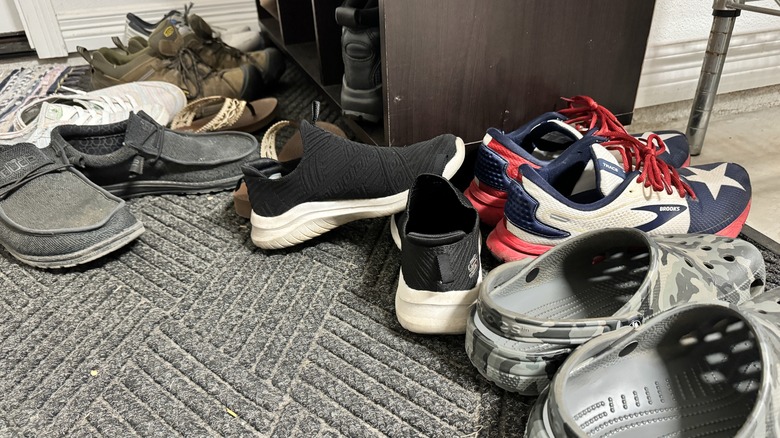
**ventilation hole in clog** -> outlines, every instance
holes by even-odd
[[[710,269],[714,269],[714,267],[711,263],[707,262],[704,262],[703,264],[706,268]]]
[[[728,359],[728,356],[724,353],[720,352],[716,352],[705,356],[705,359],[708,364],[713,365],[725,363]]]
[[[641,252],[641,253],[633,255],[630,259],[632,261],[637,261],[649,257],[649,253],[647,252]]]
[[[719,340],[724,336],[719,332],[713,332],[708,334],[704,337],[704,341],[707,342],[712,342],[718,340]]]
[[[751,296],[753,296],[763,291],[764,286],[765,284],[763,279],[759,278],[756,278],[750,285],[750,292]]]
[[[735,257],[732,255],[727,255],[723,256],[723,259],[729,262],[733,262],[735,261]]]
[[[619,357],[623,357],[629,354],[633,351],[638,347],[638,342],[634,341],[625,346],[619,353]]]
[[[767,314],[767,312],[763,310],[758,310],[758,313],[766,315],[764,314]]]
[[[754,361],[744,365],[741,365],[737,370],[742,374],[748,375],[757,373],[761,371],[761,361]]]
[[[703,381],[708,384],[712,385],[721,383],[726,381],[726,377],[722,372],[718,371],[706,371],[701,376]]]
[[[759,387],[758,381],[754,379],[746,380],[741,381],[734,385],[735,391],[742,393],[747,393],[756,391]]]
[[[693,267],[694,266],[692,261],[686,257],[685,262],[689,267]]]
[[[701,249],[705,251],[709,251],[713,248],[709,246],[702,246]]]
[[[746,340],[735,344],[731,346],[731,352],[737,354],[735,353],[740,353],[748,350],[752,348],[753,348],[754,344],[751,340]]]
[[[628,268],[627,267],[623,265],[619,265],[604,270],[603,272],[609,274],[616,273],[624,270]]]
[[[625,252],[620,251],[610,255],[608,258],[611,259],[616,259],[621,258],[625,256]]]
[[[735,241],[735,239],[729,238],[727,239],[725,239],[724,242],[727,243],[731,243]]]
[[[539,268],[534,268],[528,273],[525,279],[527,283],[529,283],[533,281],[537,276],[539,272]]]
[[[691,334],[690,334],[683,336],[679,341],[680,345],[687,346],[689,346],[694,345],[698,343],[698,339],[695,335]]]
[[[744,321],[737,321],[727,326],[725,330],[726,333],[730,333],[741,330],[745,327],[745,325]]]

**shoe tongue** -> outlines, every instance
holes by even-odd
[[[170,57],[176,55],[182,47],[186,47],[189,43],[190,38],[188,36],[193,35],[192,30],[188,27],[183,25],[179,25],[172,20],[168,19],[163,21],[152,33],[148,39],[150,52]]]
[[[579,179],[572,190],[572,195],[595,189],[598,189],[601,194],[605,196],[609,194],[617,187],[625,181],[626,177],[623,167],[612,153],[598,143],[594,143],[590,145],[591,153],[591,158],[587,163]]]
[[[0,149],[0,186],[18,180],[33,169],[43,164],[53,162],[42,151],[32,144],[26,143],[21,143]]]
[[[203,39],[210,40],[215,38],[214,31],[202,18],[195,14],[191,14],[188,18],[188,23],[195,35]]]
[[[66,121],[72,119],[77,113],[76,107],[70,105],[54,104],[43,102],[39,112],[39,118],[43,117],[43,119],[48,123]]]
[[[413,232],[409,232],[407,235],[407,240],[411,243],[423,246],[436,246],[454,243],[466,236],[465,232],[461,230],[439,234],[424,234]]]
[[[574,142],[582,138],[582,134],[573,127],[563,121],[556,119],[552,119],[544,121],[533,128],[528,134],[523,143],[532,144],[535,148],[545,152],[559,152],[571,145]]]

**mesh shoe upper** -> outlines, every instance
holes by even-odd
[[[469,290],[475,287],[480,276],[480,265],[479,254],[480,240],[477,214],[471,205],[449,181],[438,175],[423,174],[418,177],[411,188],[406,213],[399,229],[402,243],[401,270],[405,283],[411,288],[417,290],[445,292],[455,290]]]
[[[523,164],[538,168],[548,165],[564,150],[584,135],[565,122],[570,118],[556,112],[549,112],[540,116],[511,132],[506,133],[491,127],[480,145],[475,166],[475,177],[480,183],[496,190],[506,191],[508,180],[517,177],[518,167]],[[676,131],[655,131],[665,142],[667,149],[658,158],[677,168],[684,166],[689,160],[689,147],[685,135]],[[635,134],[636,137],[647,139],[649,133]],[[585,131],[585,135],[593,135],[597,133],[597,129]]]
[[[691,189],[692,194],[670,185],[657,188],[649,187],[649,177],[641,169],[626,173],[615,157],[598,144],[598,138],[582,138],[553,163],[541,169],[534,169],[526,164],[520,167],[522,182],[512,179],[505,208],[506,228],[512,235],[525,242],[542,245],[555,245],[569,238],[591,230],[613,227],[633,227],[656,235],[671,233],[716,233],[733,237],[738,234],[749,210],[752,192],[749,177],[745,169],[735,163],[716,163],[679,169],[680,181]],[[658,179],[673,178],[669,169],[667,174],[659,174]]]
[[[458,153],[457,136],[443,135],[430,140],[405,147],[378,147],[353,142],[336,136],[303,120],[300,127],[303,144],[303,155],[301,159],[285,162],[265,158],[245,165],[243,169],[253,210],[259,215],[268,217],[277,216],[302,203],[310,202],[380,198],[400,193],[409,189],[417,176],[423,173],[432,173],[441,175],[447,165]]]

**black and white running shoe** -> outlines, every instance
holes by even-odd
[[[470,308],[477,298],[481,279],[479,218],[477,212],[464,195],[447,180],[437,175],[423,174],[417,178],[410,192],[406,212],[399,217],[398,232],[401,242],[401,265],[395,302],[397,318],[403,327],[413,332],[428,334],[464,334]]]
[[[300,126],[304,155],[299,159],[282,162],[267,157],[244,165],[243,170],[253,211],[251,215],[252,231],[251,236],[254,244],[261,248],[270,249],[289,247],[311,239],[348,222],[360,219],[387,216],[402,211],[406,204],[409,189],[419,174],[430,173],[451,178],[462,164],[465,154],[464,144],[461,139],[448,134],[406,147],[377,147],[349,141],[304,121]]]

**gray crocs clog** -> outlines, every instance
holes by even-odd
[[[476,310],[467,327],[466,349],[472,362],[485,377],[506,389],[536,396],[572,349],[596,336],[626,326],[638,326],[657,313],[680,303],[722,301],[739,304],[764,290],[765,268],[760,252],[752,245],[741,240],[710,235],[688,235],[652,237],[636,229],[608,229],[588,233],[557,247],[534,260],[506,264],[492,271],[483,282]]]
[[[780,436],[779,396],[780,358],[780,289],[775,289],[738,306],[721,302],[683,304],[662,313],[641,327],[623,329],[599,337],[578,348],[564,363],[554,378],[551,387],[539,398],[530,415],[525,436],[535,438],[562,437],[722,437],[755,438]]]

